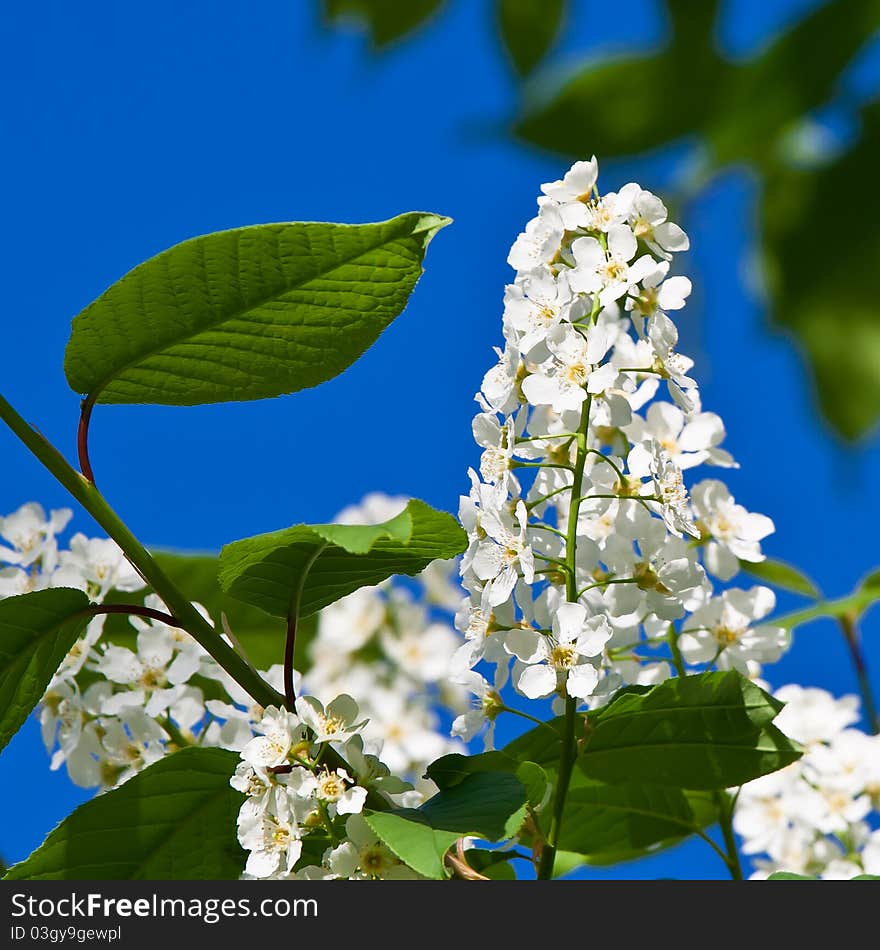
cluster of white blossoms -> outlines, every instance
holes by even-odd
[[[538,214],[514,243],[508,259],[517,276],[504,292],[504,348],[483,380],[472,432],[482,451],[479,473],[470,470],[471,490],[461,501],[460,517],[471,541],[460,568],[467,595],[455,619],[467,642],[456,653],[454,676],[475,694],[477,708],[457,719],[455,732],[467,740],[491,723],[503,705],[499,693],[510,678],[516,692],[532,700],[553,696],[556,710],[567,700],[589,705],[604,701],[624,683],[653,684],[671,675],[669,663],[659,651],[671,637],[685,665],[734,668],[754,678],[764,663],[777,660],[789,642],[785,630],[763,622],[776,603],[768,587],[715,589],[736,576],[742,563],[762,561],[760,541],[773,531],[773,521],[739,506],[722,481],[709,477],[687,489],[683,473],[700,465],[735,468],[733,457],[721,447],[726,429],[717,414],[702,411],[697,384],[688,374],[693,362],[677,351],[678,332],[668,313],[683,308],[692,286],[685,276],[669,276],[673,254],[688,248],[688,239],[657,197],[633,183],[600,197],[595,159],[575,163],[562,180],[543,185]],[[476,666],[495,664],[488,680]]]
[[[420,803],[420,794],[407,798],[412,786],[395,777],[376,755],[366,753],[362,733],[365,723],[354,700],[343,693],[325,708],[316,698],[301,696],[295,702],[295,712],[269,707],[255,727],[258,734],[248,741],[241,753],[242,760],[230,784],[247,796],[238,815],[238,839],[248,855],[244,876],[259,879],[353,879],[418,877],[378,841],[361,815],[370,792],[381,797],[383,802]]]
[[[734,816],[734,828],[743,839],[742,850],[745,855],[754,855],[755,879],[763,879],[778,870],[828,879],[849,879],[862,874],[880,875],[880,830],[878,824],[880,805],[880,736],[869,736],[853,726],[859,721],[859,701],[854,695],[836,699],[824,690],[788,684],[774,694],[787,704],[774,722],[784,733],[804,746],[804,757],[786,768],[744,785],[739,795]]]
[[[72,781],[81,787],[115,787],[161,757],[193,742],[241,752],[263,727],[265,714],[189,635],[156,619],[132,616],[126,621],[116,616],[113,631],[107,634],[107,615],[94,617],[49,684],[40,709],[42,733],[54,770],[64,765]],[[432,784],[420,780],[427,764],[446,752],[465,750],[452,738],[439,710],[455,712],[467,707],[463,689],[448,683],[450,659],[461,640],[450,624],[461,590],[451,583],[455,563],[437,562],[406,586],[393,582],[360,590],[323,611],[308,649],[309,667],[297,680],[299,689],[327,704],[345,693],[360,696],[362,725],[358,732],[367,753],[378,754],[394,773],[415,780],[423,794],[431,794]],[[113,591],[126,601],[166,613],[165,605],[155,595],[137,596],[145,585],[113,541],[74,535],[64,550],[57,541],[73,515],[69,510],[47,512],[31,502],[0,521],[0,598],[55,586],[82,589],[98,605]],[[388,520],[404,507],[407,500],[371,494],[361,506],[345,509],[338,518],[346,523]],[[277,689],[283,689],[283,669],[277,664],[262,674]]]

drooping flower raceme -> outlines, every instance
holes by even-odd
[[[95,617],[63,662],[47,690],[40,709],[41,727],[53,770],[65,766],[73,782],[84,787],[112,788],[168,753],[192,742],[242,752],[257,735],[265,737],[265,714],[188,634],[156,620],[134,616],[107,634],[107,617]],[[460,742],[448,737],[436,709],[441,705],[456,714],[466,712],[465,689],[448,681],[451,659],[461,641],[451,626],[451,614],[462,593],[452,579],[455,563],[436,562],[406,587],[392,581],[356,592],[323,611],[309,648],[306,676],[297,676],[298,692],[312,696],[313,711],[304,706],[297,712],[309,726],[317,725],[317,708],[334,710],[327,721],[334,721],[340,694],[358,695],[360,710],[356,733],[363,744],[360,757],[362,770],[380,753],[385,767],[416,782],[421,797],[433,793],[433,784],[421,778],[429,761],[447,752],[464,750]],[[75,535],[67,548],[57,542],[73,515],[69,510],[47,512],[32,502],[0,520],[0,598],[48,587],[74,587],[87,592],[94,603],[101,603],[112,590],[119,599],[165,612],[165,605],[154,595],[142,596],[143,583],[112,541]],[[375,494],[340,513],[339,519],[349,523],[383,522],[399,512],[408,500]],[[331,812],[343,814],[357,799],[349,776],[329,774],[317,778]],[[282,668],[277,664],[262,675],[278,689],[283,688]],[[297,814],[278,814],[283,823]],[[252,842],[255,825],[249,825],[248,840]],[[328,739],[317,729],[315,742]]]
[[[669,657],[661,652],[670,637],[676,641],[675,659],[691,667],[734,667],[753,677],[788,646],[787,634],[765,619],[776,601],[767,587],[717,589],[737,575],[741,563],[762,561],[761,542],[774,528],[769,518],[748,512],[716,477],[689,486],[684,478],[700,466],[736,467],[733,456],[721,446],[725,433],[721,417],[703,410],[691,360],[678,351],[678,331],[670,315],[684,307],[692,286],[686,276],[674,274],[674,254],[688,249],[688,239],[658,198],[634,183],[603,196],[598,192],[596,158],[576,163],[560,180],[543,185],[537,214],[513,244],[508,261],[517,273],[504,293],[503,348],[483,380],[472,430],[483,455],[459,511],[471,543],[460,564],[467,595],[455,617],[466,642],[456,655],[456,677],[474,693],[475,709],[455,722],[458,734],[472,736],[505,708],[499,694],[508,682],[526,700],[554,696],[554,707],[596,705],[626,683],[653,684],[670,675]]]

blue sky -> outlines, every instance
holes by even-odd
[[[1,274],[5,291],[0,386],[5,396],[68,454],[73,453],[78,407],[60,368],[72,316],[136,263],[187,237],[221,228],[277,220],[372,221],[415,209],[451,215],[456,223],[436,237],[411,305],[368,354],[341,377],[316,389],[270,402],[192,408],[98,407],[92,427],[92,461],[104,493],[149,544],[199,549],[301,521],[320,522],[373,489],[408,494],[453,511],[478,454],[470,435],[473,395],[498,343],[507,249],[533,210],[540,182],[561,176],[563,162],[513,144],[503,130],[516,105],[516,88],[499,53],[484,4],[458,0],[430,29],[379,59],[370,55],[360,35],[320,30],[312,3],[188,4],[157,0],[147,8],[103,2],[75,6],[55,1],[5,6],[0,31],[0,79],[6,94],[0,118],[4,172]],[[697,358],[705,406],[726,419],[729,447],[743,466],[728,479],[737,500],[774,518],[778,531],[764,546],[769,555],[799,564],[831,595],[846,593],[880,558],[871,526],[879,520],[877,439],[855,449],[842,446],[820,421],[801,358],[789,339],[768,332],[763,305],[745,277],[753,247],[756,186],[741,168],[717,178],[696,202],[687,221],[693,250],[684,266],[696,277],[695,301],[683,323],[684,349]],[[61,773],[50,774],[35,726],[30,722],[0,757],[0,786],[16,811],[16,822],[5,822],[0,847],[6,860],[23,858],[82,796]],[[581,54],[655,45],[666,28],[659,3],[631,0],[626,18],[595,3],[578,2],[560,60],[573,63]],[[795,681],[843,693],[856,689],[844,649],[833,624],[804,627],[790,654],[766,673],[773,685]],[[64,493],[5,431],[0,431],[0,511],[34,498],[49,507],[68,504]],[[809,2],[728,2],[720,42],[731,55],[745,55]],[[723,869],[705,845],[698,842],[643,863],[614,869],[608,876],[718,877]],[[880,689],[877,621],[865,625],[867,655]],[[667,170],[659,164],[639,162],[640,183],[657,191]],[[607,167],[600,183],[606,190],[627,180],[625,168]],[[78,512],[74,527],[93,532],[88,517]]]

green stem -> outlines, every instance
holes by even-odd
[[[565,804],[576,755],[575,732],[577,701],[574,697],[565,697],[565,720],[560,757],[559,773],[555,792],[553,812],[549,831],[542,853],[537,878],[542,879],[551,879],[564,815]],[[578,599],[576,568],[578,519],[587,453],[587,435],[591,409],[592,397],[587,394],[577,434],[577,452],[574,470],[571,501],[568,514],[566,538],[566,599],[575,604]]]
[[[723,854],[706,835],[702,835],[715,849],[722,857],[732,878],[736,880],[742,880],[743,876],[738,852],[732,826],[733,808],[733,802],[728,794],[722,791],[716,791],[713,796],[719,813],[719,822],[726,850]],[[674,625],[670,622],[666,638],[671,650],[673,662],[678,675],[682,677],[686,675],[686,669],[678,642],[678,635]]]
[[[551,879],[552,877],[564,813],[565,803],[575,759],[575,742],[574,738],[577,700],[570,697],[566,699],[565,718],[565,725],[560,757],[559,773],[555,795],[553,812],[548,837],[543,849],[537,875],[538,879]]]
[[[732,825],[733,810],[731,798],[726,792],[716,791],[713,796],[719,811],[719,820],[726,851],[725,863],[733,880],[743,880],[743,874]]]
[[[256,702],[263,706],[283,705],[284,699],[219,636],[211,623],[207,621],[168,577],[88,479],[74,470],[55,447],[23,420],[8,402],[0,395],[0,417],[33,454],[57,479],[120,547],[130,562],[167,606],[176,620]]]
[[[871,733],[877,735],[880,731],[880,720],[878,720],[877,708],[871,686],[856,619],[850,614],[844,614],[838,620],[848,647],[856,674],[862,701],[864,715]]]
[[[682,677],[686,676],[686,669],[678,642],[678,635],[676,630],[674,624],[670,623],[667,632],[666,639],[669,645],[672,656],[673,664],[678,675]]]

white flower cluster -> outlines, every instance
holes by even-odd
[[[244,875],[253,878],[359,879],[416,877],[372,833],[361,814],[370,791],[381,796],[405,795],[412,786],[392,776],[376,756],[365,753],[362,731],[365,724],[354,700],[343,693],[325,708],[317,699],[302,696],[296,700],[296,713],[269,707],[256,727],[258,733],[242,749],[242,760],[230,784],[247,795],[238,817],[238,837],[243,848],[249,852]],[[328,749],[348,765],[326,764]]]
[[[467,593],[456,622],[468,642],[457,652],[454,675],[476,695],[477,708],[456,720],[455,732],[467,739],[491,722],[503,706],[499,693],[510,676],[516,691],[530,700],[553,696],[556,709],[567,699],[595,704],[626,683],[653,684],[669,676],[669,663],[656,652],[672,630],[686,664],[709,664],[758,676],[761,663],[775,661],[788,644],[786,631],[762,622],[774,606],[774,594],[764,586],[715,592],[710,576],[725,584],[737,574],[741,561],[762,561],[760,541],[773,531],[773,522],[738,505],[722,481],[707,478],[687,490],[682,472],[702,464],[735,468],[734,459],[720,446],[726,432],[718,415],[702,411],[697,384],[688,374],[693,361],[677,352],[678,332],[668,313],[683,307],[692,287],[687,277],[669,275],[673,253],[688,249],[688,237],[668,217],[661,200],[634,183],[600,197],[595,159],[575,163],[562,180],[543,185],[538,214],[515,241],[507,260],[518,273],[504,293],[504,348],[483,380],[472,432],[482,451],[478,474],[470,470],[471,490],[461,501],[460,518],[471,540],[460,569]],[[497,666],[491,682],[475,669],[483,660]]]
[[[131,616],[129,634],[106,636],[107,616],[97,616],[71,650],[47,689],[40,711],[43,738],[55,770],[65,765],[72,780],[81,787],[115,787],[164,755],[191,743],[242,751],[260,729],[265,714],[189,635],[157,620]],[[449,751],[463,751],[461,744],[449,739],[437,708],[463,709],[463,690],[448,683],[449,662],[460,639],[451,626],[451,612],[461,595],[451,581],[455,563],[437,562],[406,587],[392,582],[360,590],[326,609],[319,617],[317,633],[309,646],[309,668],[304,677],[297,677],[301,689],[327,703],[344,692],[362,697],[362,718],[369,719],[358,732],[370,753],[379,754],[394,773],[418,780],[429,761]],[[69,510],[46,512],[31,502],[0,521],[0,598],[47,587],[72,587],[86,591],[94,603],[102,603],[111,591],[135,593],[145,586],[113,541],[74,535],[68,549],[60,549],[57,538],[72,518]],[[338,519],[348,523],[385,521],[402,510],[407,500],[371,494],[360,507],[347,508]],[[275,688],[282,689],[283,671],[279,664],[262,674]],[[152,594],[142,600],[145,606],[165,613],[165,605]],[[425,795],[433,790],[429,782],[418,785]]]
[[[804,745],[804,757],[786,768],[744,785],[739,795],[734,818],[734,828],[743,839],[742,852],[756,856],[754,879],[763,879],[778,870],[828,879],[848,879],[861,874],[880,875],[880,831],[877,827],[880,807],[880,736],[868,735],[853,726],[859,719],[859,701],[854,695],[836,699],[824,690],[788,684],[774,694],[787,704],[774,722],[786,735]]]

